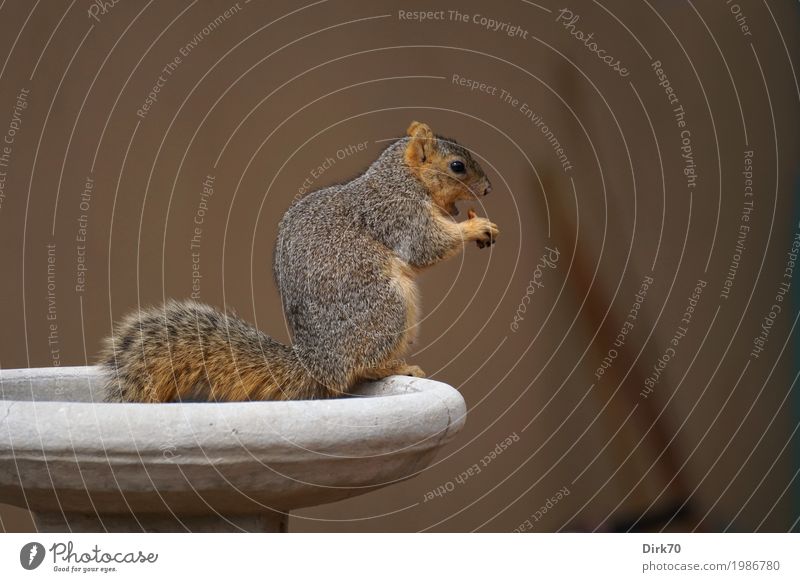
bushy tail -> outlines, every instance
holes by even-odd
[[[107,400],[125,402],[154,402],[211,400],[224,401],[310,399],[331,397],[330,391],[315,381],[291,348],[267,336],[234,314],[220,312],[210,306],[195,302],[171,300],[161,307],[141,309],[127,316],[116,328],[112,337],[106,339],[100,363],[106,378]]]

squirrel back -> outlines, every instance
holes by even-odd
[[[416,335],[419,311],[416,273],[457,253],[466,241],[477,241],[480,247],[492,245],[498,233],[496,225],[470,211],[468,221],[455,222],[457,200],[472,200],[491,191],[487,177],[468,151],[451,140],[433,134],[428,126],[414,121],[406,136],[391,144],[365,172],[349,182],[320,189],[294,202],[281,220],[273,257],[275,278],[292,338],[292,346],[283,345],[237,317],[193,301],[168,301],[164,306],[133,313],[123,320],[106,343],[101,359],[111,400],[158,402],[186,399],[221,400],[326,398],[347,393],[358,381],[396,374],[423,375],[420,369],[401,359]]]

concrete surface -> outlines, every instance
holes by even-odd
[[[91,367],[0,370],[0,502],[32,510],[39,531],[284,531],[289,510],[345,499],[412,477],[427,466],[438,452],[465,424],[465,402],[451,386],[429,380],[396,376],[361,386],[352,398],[314,401],[221,403],[120,404],[104,402],[98,369]]]

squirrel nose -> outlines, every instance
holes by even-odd
[[[484,190],[483,195],[485,196],[489,194],[491,192],[492,188],[491,184],[487,182],[487,184]]]

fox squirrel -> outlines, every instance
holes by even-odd
[[[142,309],[124,318],[105,342],[100,358],[109,401],[131,402],[280,400],[340,397],[361,380],[378,379],[395,374],[423,377],[423,371],[401,359],[416,333],[419,312],[416,273],[457,253],[466,241],[476,241],[481,248],[493,244],[499,232],[496,225],[470,211],[466,221],[456,222],[456,201],[479,198],[492,190],[488,178],[469,152],[452,140],[434,134],[426,123],[412,122],[405,136],[392,143],[364,173],[347,183],[323,188],[298,199],[281,219],[273,260],[275,277],[293,340],[292,346],[282,345],[232,313],[224,313],[198,302],[171,300],[161,307]]]

